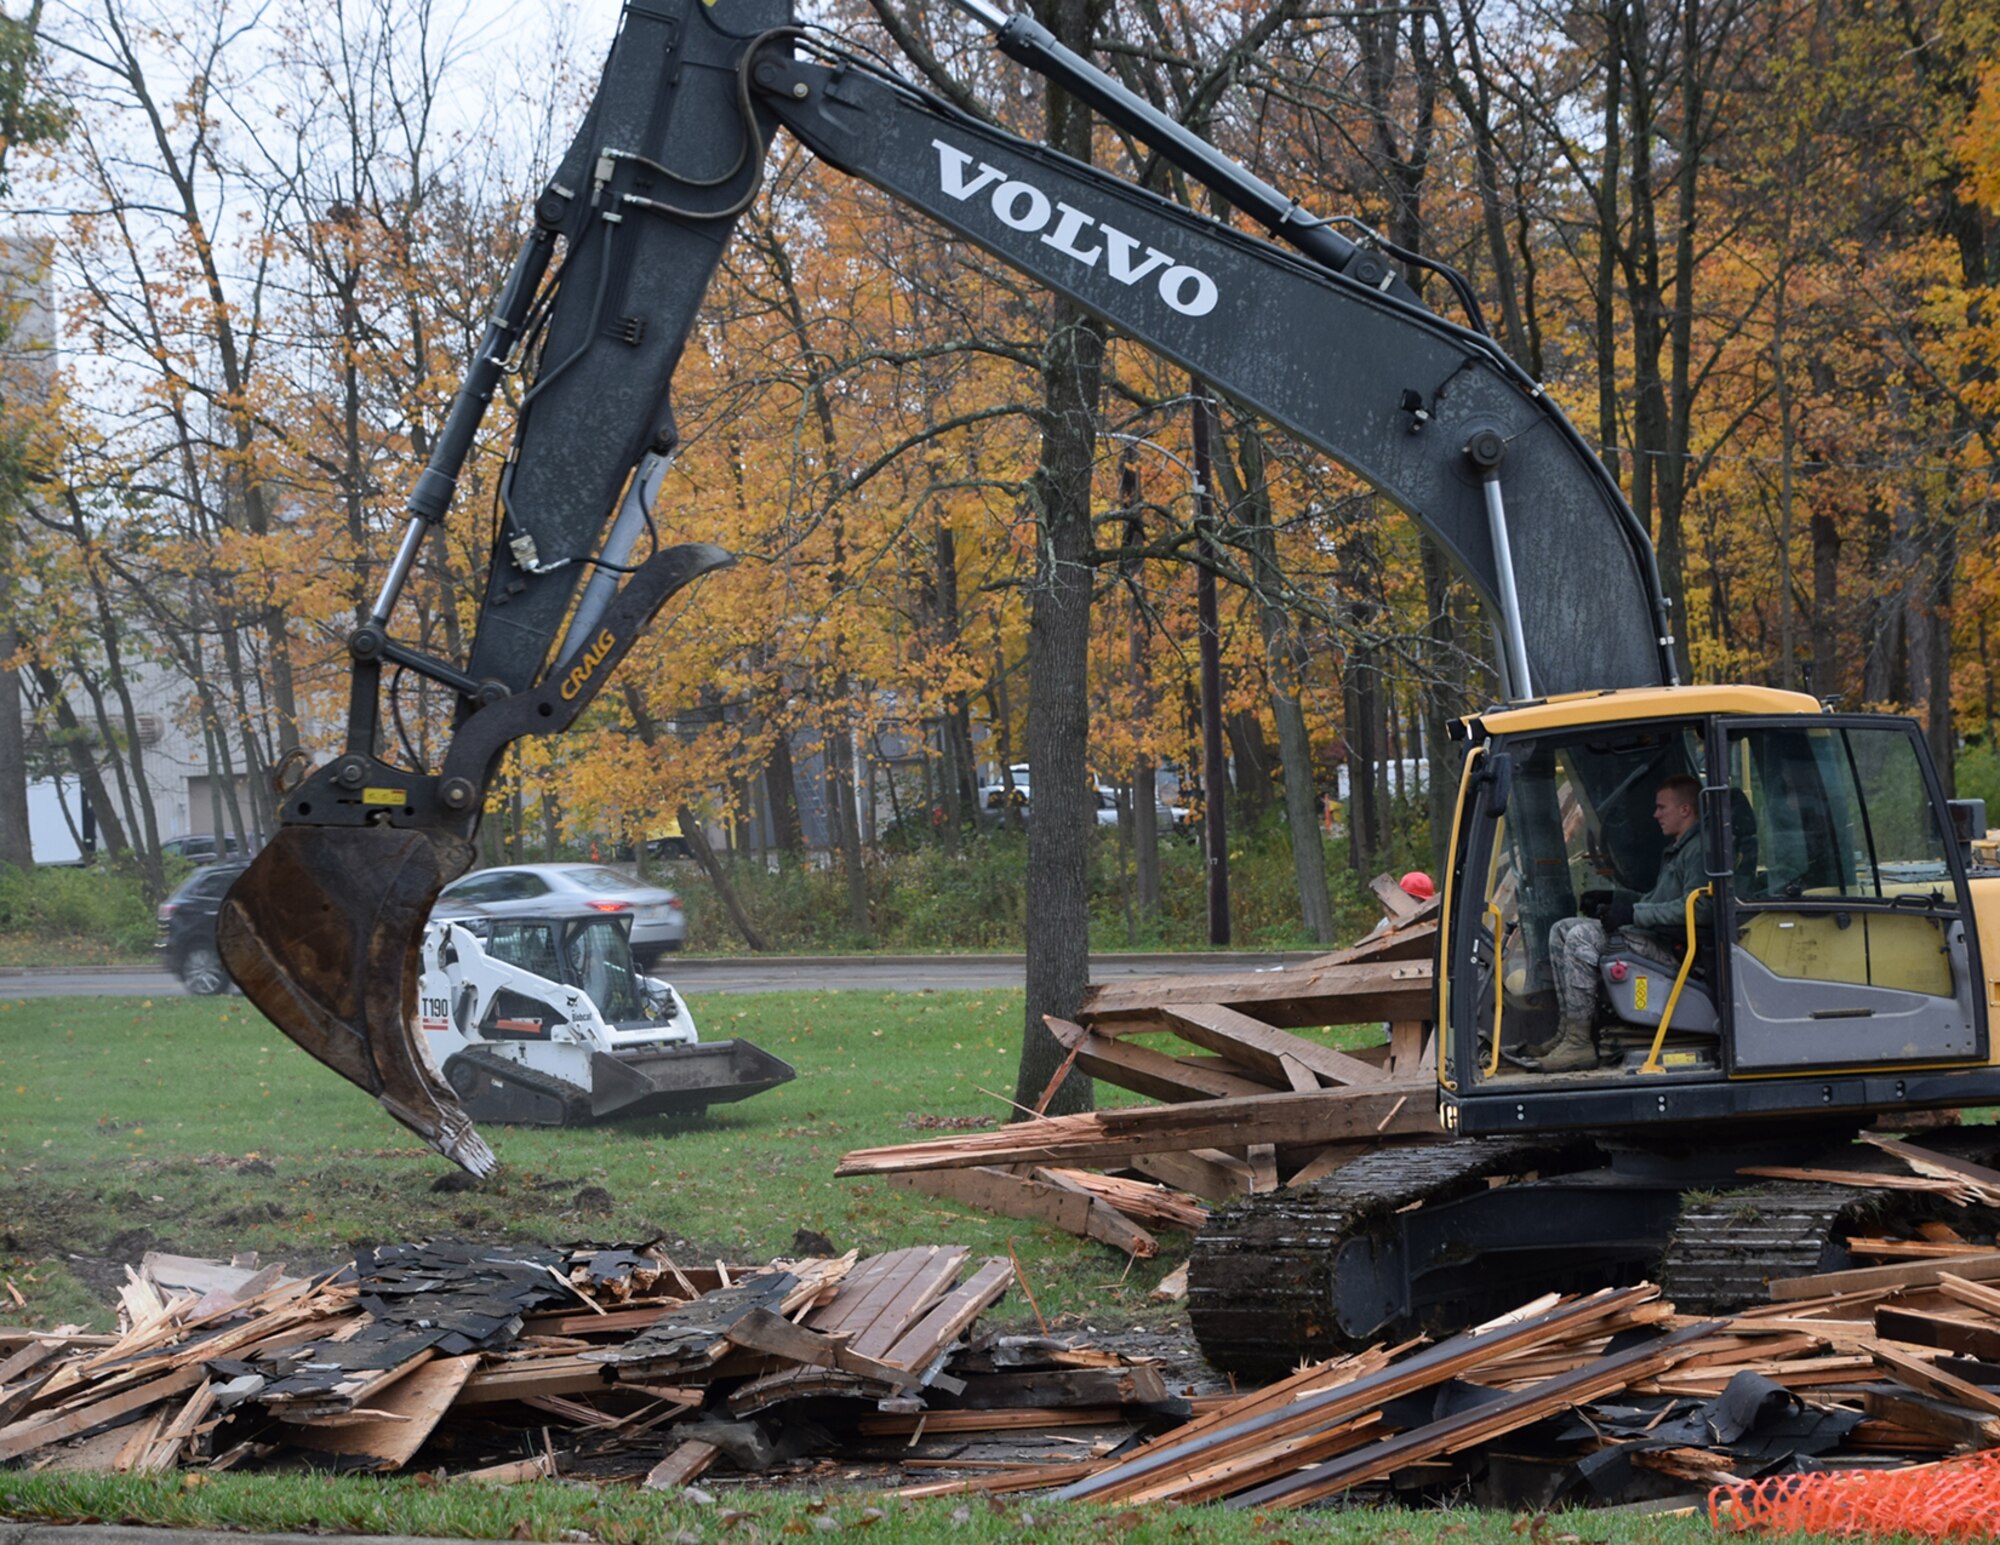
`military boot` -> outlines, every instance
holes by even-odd
[[[1538,1060],[1540,1071],[1551,1073],[1593,1069],[1597,1066],[1598,1056],[1590,1023],[1583,1019],[1564,1018],[1559,1024],[1555,1043]]]

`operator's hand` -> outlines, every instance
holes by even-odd
[[[1579,909],[1581,915],[1594,918],[1602,916],[1606,908],[1613,900],[1614,892],[1607,888],[1594,888],[1583,891],[1580,898]]]
[[[1606,934],[1616,932],[1631,925],[1634,919],[1634,911],[1633,902],[1615,899],[1608,902],[1603,909],[1601,917]]]

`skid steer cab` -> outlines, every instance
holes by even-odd
[[[1946,801],[1920,728],[1907,718],[1832,713],[1805,695],[1752,687],[1676,687],[1587,694],[1512,705],[1463,722],[1468,747],[1455,820],[1438,983],[1443,1124],[1474,1133],[1833,1119],[2000,1102],[2000,1070],[1989,1026],[2000,973],[2000,874],[1977,862],[1971,839],[1985,836],[1983,801]]]
[[[746,1041],[701,1043],[688,1004],[670,983],[641,973],[631,954],[628,917],[592,912],[579,915],[434,918],[423,937],[418,994],[418,1025],[427,1055],[472,1119],[481,1122],[565,1127],[611,1118],[700,1116],[711,1105],[739,1101],[789,1081],[796,1070]]]

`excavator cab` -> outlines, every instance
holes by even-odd
[[[1994,928],[2000,878],[1973,875],[1918,727],[1906,718],[1830,714],[1802,695],[1745,687],[1683,687],[1581,695],[1498,709],[1469,722],[1438,977],[1445,1124],[1462,1131],[1579,1129],[1677,1113],[1697,1121],[1969,1100],[1963,1077],[1940,1084],[1945,1071],[1990,1067],[1980,903]],[[1554,1073],[1539,1065],[1567,1003],[1588,1002],[1595,1062]],[[1691,851],[1677,848],[1654,814],[1663,787],[1699,794]],[[1565,943],[1606,895],[1651,901],[1621,927],[1588,935],[1584,951]]]

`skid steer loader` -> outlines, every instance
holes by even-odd
[[[794,1068],[746,1041],[701,1042],[686,1002],[671,984],[638,971],[630,951],[628,918],[593,912],[581,916],[434,917],[422,942],[418,1024],[425,1052],[475,1122],[569,1127],[611,1118],[700,1116],[710,1105],[737,1102],[792,1080]]]

